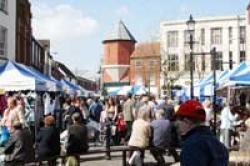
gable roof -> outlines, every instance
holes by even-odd
[[[111,31],[103,42],[103,43],[109,41],[115,41],[120,40],[131,41],[136,42],[135,38],[133,36],[127,28],[125,24],[120,20],[115,26],[113,30]]]
[[[137,45],[136,46],[134,52],[133,52],[131,57],[133,58],[140,57],[160,57],[160,43],[158,42],[148,42],[144,43],[141,43]]]

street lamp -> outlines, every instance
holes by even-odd
[[[217,119],[216,112],[217,114],[216,107],[216,57],[217,53],[216,52],[216,48],[214,47],[211,51],[212,60],[213,64],[213,108],[214,118],[213,131],[216,136],[216,131]]]
[[[148,84],[147,82],[148,86],[148,93],[150,97],[151,93],[151,71],[152,69],[150,65],[148,68],[148,77],[147,75],[148,79]]]
[[[193,49],[194,39],[195,25],[195,21],[193,19],[192,15],[190,15],[189,19],[186,23],[188,30],[187,28],[187,32],[189,36],[189,43],[188,41],[190,48],[190,59],[189,63],[190,67],[190,82],[191,80],[190,87],[190,96],[192,100],[194,97],[194,92],[193,77]]]

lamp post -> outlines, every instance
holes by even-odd
[[[193,19],[192,15],[190,15],[189,19],[186,23],[188,29],[187,30],[188,36],[189,34],[189,38],[190,54],[190,59],[189,63],[190,67],[190,94],[191,99],[195,98],[194,97],[194,92],[193,77],[193,49],[194,39],[195,25],[195,21]]]
[[[212,60],[213,64],[213,108],[214,118],[213,131],[216,136],[216,123],[217,119],[216,114],[216,48],[214,47],[211,51]]]
[[[150,97],[151,93],[151,70],[152,70],[151,66],[148,66],[147,68],[148,72],[147,77],[148,77],[147,81],[148,87],[148,94]]]

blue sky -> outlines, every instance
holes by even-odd
[[[246,8],[250,0],[30,0],[32,5],[33,21],[33,31],[36,38],[50,38],[52,46],[51,50],[55,59],[61,61],[67,65],[74,71],[76,68],[84,70],[97,71],[100,64],[100,59],[103,53],[102,41],[105,37],[112,29],[115,23],[122,19],[138,42],[151,41],[159,31],[159,26],[161,21],[168,20],[187,19],[190,13],[195,17],[237,15],[245,14]]]

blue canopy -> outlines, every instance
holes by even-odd
[[[53,80],[49,77],[45,75],[39,71],[35,69],[32,67],[28,67],[22,64],[17,64],[22,68],[36,77],[46,82],[46,85],[47,91],[61,91],[61,84],[58,84],[58,82],[54,80]]]
[[[224,87],[231,86],[238,86],[242,85],[243,86],[249,86],[250,84],[250,80],[248,78],[247,73],[246,71],[250,70],[250,63],[248,62],[242,62],[232,70],[224,77],[220,80],[219,85],[219,87],[220,89]]]
[[[69,81],[62,79],[61,81],[63,88],[67,93],[71,94],[75,94],[79,91],[81,91],[81,90],[78,86],[74,84]]]
[[[246,69],[231,77],[231,80],[236,81],[250,81],[250,67],[246,68]]]
[[[117,90],[110,91],[108,94],[108,96],[117,96],[119,91],[121,90],[119,89],[115,89]]]
[[[209,80],[208,81],[201,85],[200,90],[200,96],[212,96],[214,91],[213,92],[214,88],[214,84],[213,86],[214,81],[214,77],[212,73],[211,76]],[[224,79],[229,72],[230,71],[223,71],[217,74],[216,75],[216,89],[221,81],[222,80]]]
[[[131,91],[133,95],[140,95],[148,93],[147,92],[144,86],[139,85],[135,85],[133,86]]]

